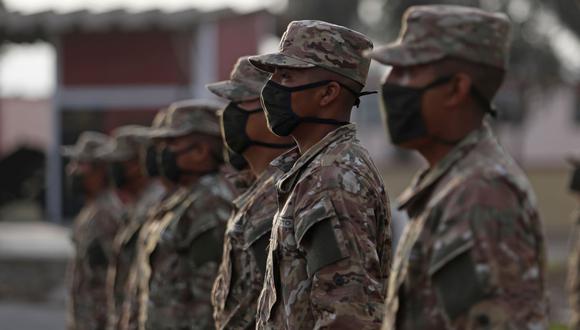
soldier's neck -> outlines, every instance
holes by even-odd
[[[433,168],[439,162],[448,154],[455,147],[451,145],[433,142],[419,148],[417,150],[428,163],[429,164],[429,168]]]
[[[271,161],[288,150],[284,149],[269,148],[256,146],[252,146],[243,153],[244,158],[248,161],[251,170],[253,174],[257,177],[265,171],[268,167]]]
[[[144,177],[137,179],[130,183],[127,187],[127,191],[134,199],[138,199],[143,192],[146,188],[149,183],[149,179],[145,177]]]
[[[340,126],[319,124],[303,123],[292,132],[292,136],[296,142],[300,151],[300,154],[304,154],[306,152],[330,133],[338,128]]]
[[[201,176],[196,174],[187,174],[189,175],[184,175],[180,180],[178,185],[186,188],[188,188],[192,186],[197,183],[197,182]]]
[[[106,186],[102,186],[95,189],[93,189],[89,191],[84,191],[83,194],[84,200],[89,203],[92,202],[93,202],[102,194],[107,191],[108,188]]]

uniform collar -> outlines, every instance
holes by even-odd
[[[196,182],[189,186],[179,186],[177,190],[174,193],[167,201],[163,207],[167,210],[169,210],[173,208],[190,196],[202,185],[209,186],[213,185],[216,178],[218,174],[214,172],[206,174],[200,177]]]
[[[259,175],[257,177],[250,187],[243,193],[231,202],[233,203],[237,210],[241,209],[243,205],[245,205],[253,196],[256,190],[260,187],[279,170],[275,166],[270,165]]]
[[[190,190],[185,187],[179,187],[161,204],[161,209],[166,210],[170,210],[183,201],[188,195],[189,197]]]
[[[318,155],[322,153],[331,146],[348,141],[356,139],[356,124],[350,124],[339,127],[331,132],[300,156],[298,146],[274,160],[271,164],[275,166],[285,173],[277,184],[278,189],[282,192],[287,192],[291,188],[301,172]]]
[[[434,167],[420,170],[413,180],[411,185],[398,197],[399,209],[406,209],[409,205],[427,192],[449,172],[457,162],[465,157],[470,151],[483,142],[493,138],[493,134],[488,124],[484,123],[482,127],[470,133],[441,160]]]

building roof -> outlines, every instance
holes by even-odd
[[[74,32],[139,31],[159,30],[164,31],[185,31],[202,22],[223,19],[241,15],[230,8],[225,8],[219,10],[207,12],[191,9],[173,12],[167,12],[159,10],[150,10],[137,12],[120,9],[103,12],[96,12],[85,10],[63,13],[50,11],[28,14],[24,14],[17,12],[0,12],[0,35],[6,42],[23,43],[39,41],[50,41],[53,36]],[[248,15],[267,12],[264,10],[243,14]]]

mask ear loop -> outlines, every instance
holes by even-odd
[[[354,105],[355,107],[359,108],[360,104],[360,97],[363,97],[369,95],[375,94],[379,93],[376,91],[372,91],[356,92],[352,89],[344,84],[337,82],[340,85],[354,95],[356,98]]]
[[[485,107],[485,112],[490,114],[493,118],[497,118],[498,114],[496,106],[490,101],[474,86],[473,85],[470,92],[481,105]]]

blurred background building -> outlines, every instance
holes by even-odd
[[[0,225],[11,226],[19,220],[37,220],[60,224],[68,224],[78,207],[63,188],[64,160],[58,155],[58,146],[75,142],[80,132],[90,129],[108,132],[117,126],[128,123],[148,124],[156,110],[176,100],[193,97],[211,97],[203,87],[206,83],[226,78],[235,60],[240,56],[272,51],[289,21],[296,19],[320,19],[347,26],[370,35],[377,45],[396,40],[403,11],[411,5],[442,3],[469,5],[507,13],[513,22],[513,45],[509,75],[496,101],[501,116],[492,122],[504,145],[527,172],[537,193],[548,239],[550,293],[552,298],[554,323],[562,323],[567,319],[566,300],[563,291],[571,213],[575,205],[566,191],[569,170],[563,158],[580,146],[580,0],[293,0],[196,0],[189,1],[121,0],[91,1],[69,0],[54,3],[44,0],[5,0],[0,8]],[[360,125],[359,136],[383,170],[386,185],[393,199],[409,182],[413,174],[422,164],[415,155],[390,146],[378,108],[378,97],[368,95],[354,112],[354,120]],[[21,234],[20,242],[39,242],[28,222],[24,231],[0,229],[0,250],[4,249],[3,242]],[[367,86],[369,90],[377,89],[386,68],[373,64]],[[17,286],[21,278],[0,270],[0,278]],[[67,238],[49,226],[38,230],[48,230],[56,242]],[[55,243],[55,250],[67,255],[67,247]],[[39,254],[32,248],[30,256]],[[0,319],[3,310],[0,301]]]

